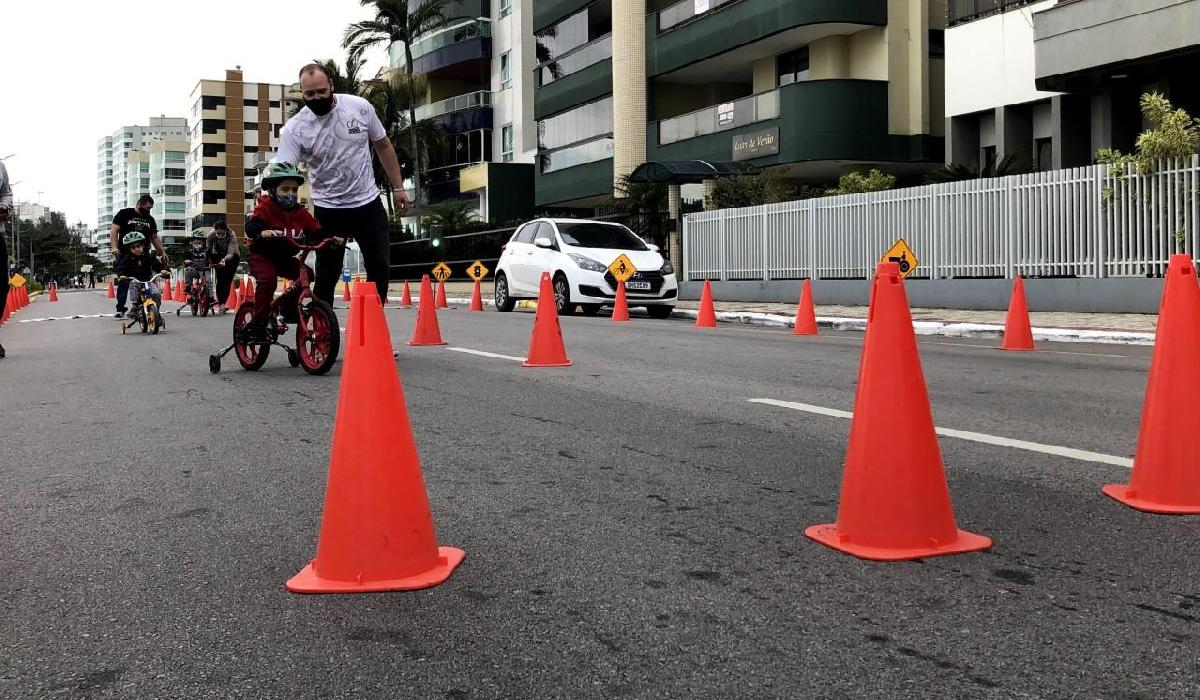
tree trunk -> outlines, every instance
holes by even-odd
[[[409,110],[409,127],[411,139],[413,166],[414,198],[414,208],[419,206],[425,201],[422,184],[422,166],[416,127],[415,107],[410,99]],[[411,48],[411,41],[405,42],[406,72],[409,82],[408,90],[412,93],[413,81],[413,60]]]

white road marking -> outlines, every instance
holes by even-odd
[[[998,446],[1007,447],[1084,461],[1094,462],[1132,468],[1132,460],[1124,457],[1086,451],[1068,447],[1050,445],[967,431],[936,427],[937,435]],[[752,397],[748,402],[773,406],[833,417],[850,419],[854,416],[851,412],[794,402]]]
[[[463,353],[486,357],[520,362],[524,362],[527,358],[506,355],[483,351],[460,347],[448,347],[447,350]]]

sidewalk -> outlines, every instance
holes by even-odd
[[[1030,312],[1035,340],[1046,341],[1087,342],[1144,345],[1153,345],[1157,315],[1047,312]],[[997,338],[1002,335],[1006,312],[997,310],[971,310],[911,308],[914,327],[918,334],[957,337]],[[713,303],[720,322],[779,327],[791,326],[796,312],[796,304],[744,302],[724,302],[718,300]],[[864,330],[868,309],[864,306],[819,306],[815,307],[819,327],[840,330]],[[450,299],[462,304],[469,303],[472,284],[468,282],[448,282],[447,294]],[[675,317],[694,319],[699,301],[684,300],[677,303]],[[492,305],[491,281],[484,281],[482,292],[484,305]],[[392,284],[393,295],[399,298],[403,284]],[[414,301],[419,294],[419,284],[413,284],[412,289]]]

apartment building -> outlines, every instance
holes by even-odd
[[[536,134],[533,119],[533,90],[530,72],[534,59],[533,46],[526,38],[532,36],[531,0],[460,0],[447,5],[448,26],[420,38],[412,44],[413,72],[426,77],[429,86],[424,105],[417,110],[417,120],[432,119],[446,136],[447,147],[434,154],[425,177],[426,199],[430,204],[457,198],[473,202],[482,220],[507,221],[527,215],[532,208]],[[404,72],[406,59],[403,45],[394,45],[388,50],[392,69]]]
[[[1200,71],[1200,0],[950,0],[948,7],[946,100],[947,162],[987,164],[1017,153],[1037,171],[1090,165],[1098,148],[1110,147],[1132,152],[1138,134],[1145,128],[1138,104],[1143,93],[1156,90],[1193,114],[1200,114],[1200,86],[1194,78]]]
[[[589,207],[612,197],[616,183],[638,170],[672,183],[672,202],[677,208],[679,184],[693,184],[748,167],[772,167],[798,183],[825,183],[854,168],[878,167],[901,176],[916,176],[943,162],[943,33],[946,9],[944,0],[650,0],[532,0],[536,58],[534,107],[537,136],[536,199],[538,206]]]
[[[158,198],[153,191],[152,182],[179,181],[179,145],[187,139],[187,119],[160,117],[150,117],[148,125],[133,125],[125,126],[97,141],[97,227],[107,230],[115,213],[121,209],[134,206],[138,198],[146,193]],[[161,229],[183,231],[183,214],[166,217],[166,207],[157,207],[154,213]],[[156,160],[160,167],[155,171],[150,154],[155,149],[162,155]],[[176,149],[168,160],[166,143]],[[170,218],[170,229],[167,229],[166,220]],[[185,157],[187,149],[182,148]]]
[[[200,80],[192,91],[191,126],[186,188],[186,218],[188,231],[209,227],[218,220],[224,219],[239,234],[243,231],[246,215],[253,202],[253,180],[256,176],[255,161],[259,152],[274,152],[278,147],[280,130],[288,115],[286,100],[291,88],[287,85],[244,81],[242,69],[226,70],[224,80]]]

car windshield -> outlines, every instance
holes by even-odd
[[[646,245],[624,226],[617,224],[606,224],[590,222],[559,222],[557,225],[561,236],[565,243],[572,246],[590,248],[644,251],[648,249]]]

